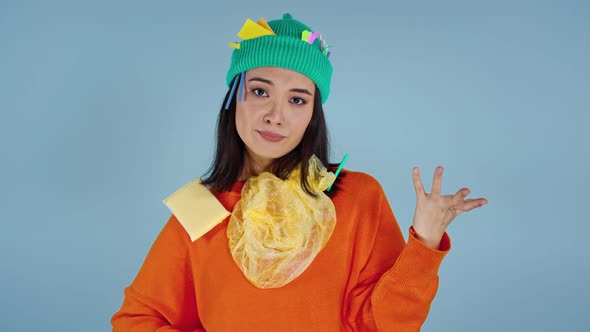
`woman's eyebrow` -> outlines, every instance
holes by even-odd
[[[312,96],[311,92],[309,90],[305,89],[297,88],[292,88],[294,89],[290,89],[290,91],[295,92],[306,94],[310,96]]]
[[[257,81],[262,82],[268,84],[272,86],[274,85],[273,82],[267,79],[262,78],[258,77],[254,77],[248,80],[249,81]]]
[[[268,84],[272,86],[274,86],[273,82],[267,79],[259,77],[253,77],[248,80],[249,82],[252,81],[257,81]],[[294,89],[290,89],[289,91],[301,93],[306,94],[310,96],[313,96],[311,92],[309,90],[301,88],[292,88]]]

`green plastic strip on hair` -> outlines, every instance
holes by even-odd
[[[348,154],[346,153],[336,172],[335,173],[335,178],[337,178],[344,165],[348,158]],[[331,188],[336,181],[335,179],[334,182],[328,187],[326,191],[330,191]]]

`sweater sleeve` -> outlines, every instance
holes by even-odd
[[[438,250],[430,248],[417,239],[413,226],[409,228],[408,242],[406,243],[389,204],[381,188],[379,186],[380,200],[378,208],[368,216],[379,220],[371,230],[371,241],[367,248],[368,252],[366,262],[358,274],[358,281],[356,287],[351,291],[350,300],[349,321],[354,331],[419,331],[427,316],[438,288],[438,269],[445,255],[450,251],[451,243],[448,234],[444,234]]]
[[[190,243],[189,237],[173,214],[153,244],[139,272],[131,284],[124,291],[125,298],[119,311],[114,314],[111,320],[113,331],[140,331],[144,332],[153,331],[165,332],[196,331],[204,331],[198,317],[188,250]]]

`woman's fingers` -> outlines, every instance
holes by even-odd
[[[467,188],[462,188],[458,190],[454,196],[453,194],[453,201],[458,202],[460,202],[464,200],[466,196],[467,196],[471,193],[469,189]]]
[[[443,168],[442,166],[438,166],[435,170],[433,180],[431,193],[433,194],[440,195],[442,187],[442,178]]]
[[[415,189],[416,194],[418,198],[423,197],[425,194],[423,185],[420,176],[418,167],[414,167],[412,172],[413,176],[413,181]]]
[[[477,208],[485,204],[487,204],[487,200],[483,198],[479,198],[475,199],[467,199],[462,202],[462,203],[458,204],[456,208],[457,210],[461,210],[463,212],[469,211],[475,208]]]
[[[453,195],[441,195],[443,167],[439,165],[435,170],[434,174],[431,194],[426,194],[422,183],[418,167],[413,167],[413,180],[416,194],[419,199],[432,194],[436,194],[438,196],[437,200],[442,199],[441,203],[445,206],[447,206],[458,213],[469,211],[482,205],[487,204],[487,200],[483,198],[471,199],[464,199],[472,192],[467,188],[461,188]]]
[[[435,194],[440,195],[442,184],[442,176],[443,170],[442,165],[436,168],[434,175],[432,187],[431,194]],[[418,167],[414,167],[413,172],[414,187],[418,196],[424,196],[425,192],[419,173]]]

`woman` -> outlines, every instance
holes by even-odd
[[[321,36],[286,13],[282,19],[271,21],[247,21],[238,35],[243,41],[230,44],[234,49],[227,79],[229,89],[219,114],[216,157],[207,178],[194,180],[168,197],[165,202],[173,213],[152,247],[134,282],[126,288],[123,305],[112,319],[114,331],[418,331],[426,318],[438,286],[438,267],[451,246],[445,229],[457,215],[487,203],[485,199],[465,199],[470,191],[465,187],[453,195],[441,195],[442,167],[436,168],[431,193],[425,193],[417,167],[413,171],[417,205],[407,244],[381,187],[374,178],[361,172],[343,171],[337,177],[328,161],[328,142],[322,107],[329,95],[332,71],[328,47]]]

